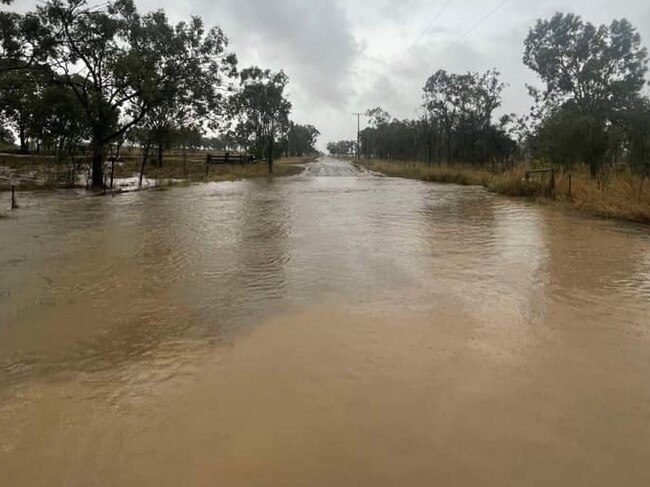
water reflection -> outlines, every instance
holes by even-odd
[[[317,390],[319,373],[330,378],[340,401],[330,406],[344,410],[355,395],[338,382],[368,389],[368,397],[381,402],[382,394],[419,398],[408,385],[427,388],[427,378],[442,374],[437,383],[444,391],[432,389],[419,410],[425,417],[433,397],[463,397],[475,405],[472,394],[484,394],[498,416],[509,405],[527,429],[532,423],[524,412],[505,402],[512,395],[527,397],[526,408],[551,422],[562,417],[563,403],[588,412],[584,425],[602,423],[613,410],[605,401],[608,394],[622,395],[622,404],[648,397],[646,348],[650,311],[650,236],[645,228],[583,218],[539,206],[489,195],[482,189],[428,184],[360,173],[348,164],[324,159],[296,178],[221,183],[103,198],[57,193],[23,195],[19,218],[0,221],[0,428],[11,423],[18,438],[31,422],[16,412],[23,400],[34,406],[55,389],[24,396],[44,384],[73,384],[60,400],[67,411],[69,396],[90,402],[80,417],[102,400],[130,408],[180,384],[192,383],[202,364],[227,359],[231,346],[272,316],[325,305],[361,317],[337,321],[337,314],[306,314],[317,326],[332,327],[332,335],[306,327],[304,355],[292,356],[300,343],[280,333],[270,342],[278,353],[293,357],[289,368],[311,370],[309,377],[294,377],[306,398]],[[311,355],[332,354],[319,348],[320,341],[341,347],[340,363],[312,362]],[[588,391],[574,392],[597,371],[601,380]],[[258,377],[242,361],[234,376]],[[126,414],[125,431],[145,420]],[[383,385],[375,390],[372,382],[357,384],[367,375]],[[273,397],[278,411],[284,399]],[[463,383],[473,393],[464,397]],[[354,328],[353,338],[343,331]]]
[[[275,310],[331,300],[391,308],[426,308],[430,303],[449,298],[480,314],[490,305],[536,318],[559,302],[582,308],[589,317],[648,309],[650,240],[646,231],[621,228],[615,224],[581,218],[491,196],[480,189],[433,185],[361,174],[348,165],[326,161],[315,165],[302,176],[286,180],[260,180],[208,185],[162,192],[134,193],[115,198],[83,197],[61,193],[27,196],[20,218],[2,222],[0,311],[1,361],[10,365],[17,349],[31,360],[47,362],[50,334],[59,350],[90,340],[105,345],[89,347],[97,352],[116,343],[131,358],[166,340],[218,337],[226,330],[259,320]]]

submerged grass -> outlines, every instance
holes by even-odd
[[[262,162],[246,165],[211,165],[208,171],[204,159],[175,157],[165,158],[162,168],[152,164],[145,165],[145,177],[159,181],[168,181],[205,182],[234,181],[242,179],[268,176],[268,169],[266,163]],[[301,165],[313,161],[315,157],[301,157],[299,158],[288,158],[280,159],[274,162],[274,176],[284,176],[296,174],[302,171]],[[140,172],[140,161],[132,157],[116,167],[115,178],[132,177]]]
[[[551,204],[601,217],[622,219],[637,222],[650,223],[650,190],[645,190],[642,179],[627,172],[609,174],[606,178],[594,179],[584,170],[575,171],[571,174],[556,173],[556,190],[552,198],[548,196],[548,180],[525,181],[526,166],[520,166],[501,172],[492,172],[485,169],[459,165],[430,165],[419,162],[399,162],[379,160],[364,160],[355,162],[366,168],[386,175],[433,182],[483,186],[492,192],[504,195],[529,198],[539,202]]]
[[[144,177],[149,180],[156,180],[156,188],[176,186],[190,183],[228,181],[267,176],[269,171],[265,162],[247,165],[214,165],[207,169],[204,156],[200,154],[193,154],[186,157],[174,153],[164,159],[162,167],[149,163],[145,166]],[[7,191],[11,189],[10,181],[18,181],[17,190],[21,191],[34,190],[48,190],[84,186],[79,184],[71,185],[67,165],[58,164],[51,156],[23,156],[5,155],[0,157],[0,191]],[[283,158],[274,162],[274,176],[289,176],[302,172],[302,165],[314,161],[316,156]],[[140,176],[141,158],[134,155],[126,155],[115,167],[114,179],[132,178]]]
[[[250,178],[263,177],[268,175],[268,168],[265,162],[259,162],[255,164],[243,165],[213,165],[208,169],[204,161],[184,161],[180,159],[170,159],[165,161],[162,167],[151,165],[145,168],[145,177],[159,181],[170,180],[181,180],[189,182],[210,182],[233,181]],[[302,172],[301,165],[312,161],[315,158],[290,158],[277,160],[274,164],[274,176],[290,176]],[[116,177],[131,177],[139,172],[139,164],[128,162],[116,167]]]

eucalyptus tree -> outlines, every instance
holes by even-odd
[[[2,121],[0,118],[0,147],[4,149],[5,148],[13,146],[14,140],[13,133],[7,128],[2,125]]]
[[[558,141],[551,138],[546,139],[557,148],[573,157],[581,156],[590,168],[592,175],[596,175],[601,167],[608,148],[607,139],[614,120],[636,103],[644,86],[648,63],[647,50],[641,46],[641,37],[633,26],[625,19],[615,20],[609,25],[596,26],[574,14],[558,13],[546,20],[540,19],[530,30],[525,42],[524,63],[538,75],[545,85],[543,92],[538,97],[548,108],[542,121],[542,127],[558,127],[563,125],[575,135],[566,140],[567,145],[582,137],[584,149],[572,154],[571,147],[562,148],[557,146]]]
[[[369,122],[371,126],[378,127],[385,124],[389,123],[392,119],[391,115],[380,107],[375,107],[366,111],[365,115],[369,118]]]
[[[316,152],[316,143],[321,132],[312,125],[303,125],[290,122],[288,131],[286,137],[286,151],[288,156],[302,156],[305,154],[312,154]]]
[[[47,28],[43,26],[35,12],[30,12],[23,14],[11,11],[0,11],[0,72],[5,72],[24,69],[37,64],[45,59],[52,46],[43,40],[50,38]],[[11,5],[11,1],[3,0],[2,4]]]
[[[493,112],[501,106],[501,95],[506,85],[499,80],[499,71],[491,70],[481,74],[469,72],[462,74],[449,73],[444,70],[439,70],[428,79],[423,89],[424,107],[427,112],[427,121],[430,121],[442,131],[447,153],[447,162],[454,160],[454,148],[458,156],[464,158],[475,159],[481,155],[473,149],[478,144],[483,143],[485,138],[491,132]]]
[[[228,94],[232,89],[231,79],[237,75],[237,60],[235,55],[227,52],[228,41],[222,30],[216,27],[206,31],[201,18],[193,17],[189,23],[181,22],[172,30],[160,12],[151,17],[151,21],[157,23],[159,31],[164,32],[170,43],[178,43],[177,50],[188,53],[185,61],[176,67],[182,71],[175,84],[154,87],[147,94],[151,107],[145,116],[141,124],[144,129],[150,131],[152,140],[157,147],[157,160],[160,167],[163,163],[163,151],[174,145],[174,138],[180,133],[194,132],[217,127],[224,112]]]
[[[385,159],[411,160],[428,157],[428,134],[424,120],[401,120],[394,118],[379,108],[367,111],[370,115],[370,125],[361,132],[361,152],[365,157]]]
[[[327,144],[327,149],[330,154],[336,156],[347,156],[355,154],[357,142],[352,140],[342,140],[344,141],[331,142]]]
[[[31,135],[38,139],[38,144],[59,156],[69,155],[79,150],[85,140],[89,139],[90,129],[85,120],[83,108],[72,92],[64,87],[57,84],[47,84],[40,95],[35,108],[34,119],[34,124]]]
[[[458,122],[458,115],[459,108],[457,102],[457,90],[456,85],[463,80],[457,75],[451,74],[444,70],[437,70],[427,81],[424,87],[424,106],[431,118],[439,121],[446,140],[447,158],[447,162],[452,162],[452,140],[453,134]]]
[[[38,73],[25,70],[8,70],[0,72],[0,114],[8,127],[12,129],[18,136],[20,152],[26,155],[29,151],[29,139],[34,135],[33,130],[38,122],[37,115],[41,101],[41,94],[44,88],[42,80]]]
[[[289,128],[289,116],[291,109],[291,103],[286,99],[285,90],[289,79],[283,71],[274,72],[256,67],[244,69],[240,74],[240,86],[237,92],[230,99],[229,108],[234,121],[233,133],[241,145],[252,149],[260,155],[265,154],[269,172],[273,174],[274,151],[276,140],[285,136]]]
[[[85,120],[90,129],[89,138],[92,155],[92,186],[103,186],[103,169],[105,156],[111,144],[122,139],[128,131],[143,121],[147,114],[179,89],[193,82],[215,81],[212,71],[220,64],[227,43],[220,29],[211,29],[207,34],[196,18],[188,24],[171,25],[162,11],[141,15],[137,10],[132,0],[115,0],[99,7],[89,6],[85,0],[49,0],[34,11],[15,18],[13,26],[0,20],[2,48],[12,62],[6,64],[8,69],[22,65],[52,73],[51,81],[71,90],[83,109]]]
[[[639,198],[640,200],[644,182],[650,175],[650,100],[644,97],[639,99],[625,114],[623,122],[626,129],[625,133],[630,165],[632,170],[640,177]]]
[[[51,74],[46,75],[40,70],[27,69],[15,70],[0,71],[0,113],[6,124],[17,134],[21,153],[28,153],[30,145],[36,146],[37,150],[44,145],[55,152],[59,152],[68,149],[73,145],[78,146],[88,135],[84,121],[84,114],[78,101],[70,91],[51,81]]]

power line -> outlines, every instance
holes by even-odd
[[[511,0],[504,0],[487,14],[473,25],[469,30],[462,34],[463,39],[464,38],[475,30],[488,20],[505,6]]]
[[[361,116],[365,116],[365,113],[357,112],[359,113],[353,113],[352,115],[357,117],[358,126],[357,135],[357,159],[360,159],[360,123]]]
[[[411,44],[408,48],[404,53],[402,57],[404,57],[410,53],[410,52],[421,39],[429,30],[434,24],[451,5],[453,2],[453,0],[448,0],[437,12],[434,17],[431,21],[427,26]]]

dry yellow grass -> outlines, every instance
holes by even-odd
[[[560,173],[556,174],[556,189],[554,198],[548,198],[548,181],[525,181],[526,167],[521,166],[502,172],[491,172],[484,169],[458,165],[429,165],[419,162],[402,162],[371,160],[364,160],[357,163],[371,170],[392,176],[444,183],[453,183],[463,185],[480,185],[495,193],[512,196],[519,196],[531,198],[541,202],[555,204],[601,217],[621,219],[638,222],[650,223],[650,188],[645,189],[640,178],[628,173],[610,174],[605,178],[595,180],[584,170],[575,171],[571,176],[571,191],[569,195],[569,175]]]
[[[573,175],[571,199],[565,196],[568,191],[568,177],[563,175],[558,178],[558,195],[575,209],[599,216],[618,218],[634,221],[650,223],[650,191],[645,190],[640,178],[629,174],[623,174],[613,175],[600,185],[587,174],[580,173]]]

